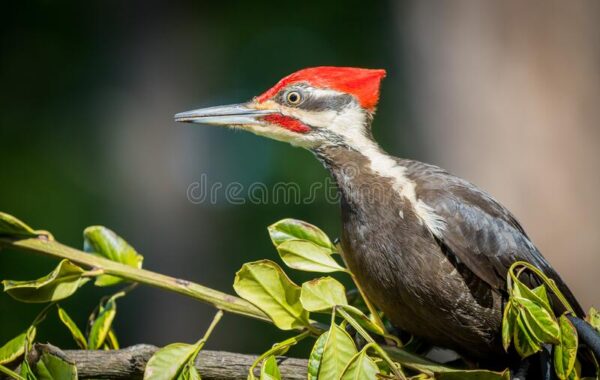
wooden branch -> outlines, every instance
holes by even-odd
[[[158,348],[154,346],[141,344],[118,350],[106,351],[100,350],[96,351],[86,350],[64,350],[65,354],[77,364],[79,379],[142,379],[146,363]],[[226,380],[234,379],[246,380],[249,368],[257,357],[257,356],[219,351],[202,350],[197,358],[196,366],[203,380],[211,379]],[[282,357],[278,357],[278,363],[283,379],[297,380],[306,379],[307,373],[307,360]]]

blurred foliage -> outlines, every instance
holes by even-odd
[[[312,181],[324,181],[325,172],[309,153],[254,136],[183,126],[175,128],[170,116],[191,107],[244,100],[268,88],[282,76],[305,66],[329,64],[387,68],[389,77],[384,86],[375,132],[383,146],[400,154],[409,147],[390,146],[391,137],[408,134],[410,130],[382,129],[407,108],[405,94],[398,93],[404,82],[398,47],[392,32],[400,6],[384,1],[367,4],[357,0],[339,2],[249,2],[240,0],[227,2],[102,1],[93,3],[41,1],[3,3],[1,15],[0,80],[2,84],[0,123],[0,209],[52,231],[61,242],[83,248],[82,228],[101,223],[119,231],[162,272],[194,280],[230,292],[234,273],[243,263],[265,257],[272,252],[264,226],[289,215],[318,224],[331,236],[339,234],[338,206],[325,203],[322,196],[312,205],[228,205],[192,204],[186,200],[185,189],[204,172],[214,181],[266,182],[297,181],[305,191]],[[119,311],[118,332],[124,346],[142,341],[159,345],[187,338],[190,327],[209,323],[211,308],[152,289],[136,289]],[[228,316],[216,332],[215,348],[257,352],[265,349],[266,342],[283,339],[283,335],[263,323]],[[4,251],[0,253],[0,278],[24,279],[37,278],[51,271],[55,263],[46,257],[35,260],[14,252]],[[20,303],[0,294],[0,341],[5,341],[24,328],[41,307]],[[103,293],[92,286],[79,290],[84,295],[63,302],[74,320],[82,322]],[[48,328],[38,337],[65,348],[73,347],[55,315],[48,318],[56,328]],[[140,312],[146,316],[144,325],[133,323]],[[164,135],[175,136],[170,145],[163,141]],[[293,279],[299,283],[309,278],[301,274]],[[398,124],[411,124],[404,120],[394,120]]]

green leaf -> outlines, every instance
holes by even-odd
[[[508,351],[510,344],[513,333],[514,335],[514,330],[516,315],[511,302],[507,302],[503,313],[502,328],[502,341],[504,350]]]
[[[502,372],[497,372],[486,370],[451,370],[453,371],[443,372],[436,375],[435,379],[444,380],[510,380],[511,378],[509,369]]]
[[[456,372],[470,376],[471,373],[480,374],[481,370],[467,371],[459,370],[436,363],[423,357],[407,351],[403,348],[387,346],[386,345],[385,350],[392,360],[401,364],[406,368],[410,368],[432,376],[435,374],[436,378],[441,378],[449,373],[456,373]],[[510,372],[506,370],[502,372],[482,371],[494,377],[489,378],[494,379],[510,380]],[[453,378],[456,379],[461,379],[460,375]]]
[[[134,248],[129,245],[125,240],[109,229],[101,226],[92,226],[85,229],[84,234],[84,251],[94,254],[101,257],[133,267],[138,268],[142,268],[143,257],[136,252]],[[109,275],[101,275],[96,278],[95,286],[108,286],[117,284],[124,281],[120,278]]]
[[[560,343],[554,347],[554,366],[557,376],[562,380],[567,380],[574,368],[577,354],[578,344],[578,335],[576,330],[572,324],[566,316],[562,315],[559,319],[560,329],[561,332]]]
[[[552,311],[552,310],[549,299],[547,293],[546,286],[543,284],[533,289],[532,292],[542,300],[548,310]]]
[[[347,301],[344,286],[338,281],[331,277],[323,277],[303,283],[301,291],[300,300],[304,308],[309,311],[321,311],[330,310],[337,305],[347,305]]]
[[[201,380],[200,374],[199,373],[197,369],[195,368],[193,360],[190,360],[184,367],[178,379],[183,380]]]
[[[21,363],[20,368],[21,366],[20,372],[20,376],[26,379],[27,380],[37,380],[37,378],[30,365],[28,361],[24,359]]]
[[[595,309],[595,308],[591,307],[589,310],[587,317],[587,320],[593,328],[600,332],[600,312]]]
[[[160,380],[176,380],[200,380],[200,376],[195,366],[196,357],[204,345],[223,315],[223,311],[219,310],[202,338],[194,344],[174,343],[160,349],[151,357],[146,366],[143,379]]]
[[[575,363],[573,371],[571,371],[570,375],[569,373],[568,380],[581,380],[579,379],[586,380],[598,380],[598,377],[588,377],[582,378],[581,375],[581,364],[579,360],[576,360]],[[598,371],[598,369],[595,370]],[[598,373],[597,371],[596,374]]]
[[[39,353],[39,358],[34,365],[38,380],[77,380],[77,369],[74,362],[72,361],[58,348],[48,344],[35,344],[35,350]]]
[[[342,305],[341,308],[346,311],[364,328],[379,335],[382,335],[386,333],[366,315],[359,309],[352,306],[346,305]]]
[[[57,305],[59,318],[62,322],[68,329],[71,333],[74,340],[81,349],[87,349],[87,342],[84,336],[81,331],[76,324],[70,317],[64,309]]]
[[[185,368],[192,359],[197,349],[196,345],[180,343],[174,343],[160,349],[151,357],[146,366],[144,374],[144,380],[168,380],[181,379],[180,375],[183,373]],[[189,373],[187,378],[193,379],[194,374]]]
[[[112,327],[113,322],[117,312],[116,299],[124,295],[125,294],[121,292],[114,295],[107,301],[105,305],[100,307],[99,312],[92,325],[88,338],[88,348],[92,350],[100,349],[104,343]]]
[[[0,348],[0,365],[13,362],[24,354],[25,350],[25,346],[28,340],[30,342],[34,340],[36,333],[36,328],[32,325],[28,330],[14,338],[9,341]]]
[[[518,280],[514,282],[514,286],[513,288],[514,296],[526,299],[545,309],[548,313],[553,315],[553,311],[550,306],[544,285],[537,287],[535,291],[531,289]]]
[[[323,352],[324,347],[329,334],[328,330],[322,334],[319,337],[316,341],[311,351],[308,361],[308,370],[307,372],[308,380],[317,380],[321,363]]]
[[[267,351],[258,357],[249,368],[248,375],[248,380],[255,380],[256,378],[254,374],[254,371],[257,365],[261,363],[269,357],[274,356],[283,355],[288,352],[289,349],[308,336],[308,330],[300,334],[289,338],[283,341],[276,343]]]
[[[105,341],[109,349],[115,350],[119,349],[119,345],[118,340],[116,334],[112,328],[111,327]]]
[[[19,374],[6,367],[7,366],[0,365],[0,376],[5,375],[3,378],[20,380],[24,380],[24,378]]]
[[[89,279],[82,277],[84,270],[76,265],[73,264],[67,260],[62,260],[56,268],[49,274],[36,280],[26,281],[3,280],[4,289],[10,296],[22,302],[31,303],[43,303],[61,300],[66,298],[75,293],[78,288],[85,283]]]
[[[517,352],[523,359],[531,355],[540,351],[541,347],[536,339],[531,335],[527,326],[523,320],[523,316],[520,312],[516,319],[516,325],[513,336],[514,341],[514,345]]]
[[[364,349],[352,357],[343,372],[340,378],[342,380],[377,380],[377,374],[379,373],[379,369],[375,362],[367,355],[367,351]]]
[[[30,237],[37,236],[37,233],[30,227],[18,219],[11,215],[1,212],[0,213],[0,236],[19,237]]]
[[[281,375],[277,363],[275,356],[269,356],[262,364],[260,376],[260,380],[281,380]]]
[[[541,306],[527,298],[515,297],[514,296],[513,301],[522,317],[525,324],[529,329],[529,333],[539,342],[547,343],[558,344],[560,340],[560,329],[557,321],[553,314]]]
[[[270,317],[276,326],[281,329],[288,330],[308,326],[308,312],[304,310],[300,301],[300,287],[293,283],[276,263],[268,260],[262,260],[244,264],[237,273],[233,287],[238,295],[252,303]]]
[[[277,247],[282,243],[288,240],[306,240],[324,248],[326,248],[333,252],[335,248],[326,234],[317,227],[306,222],[294,219],[283,219],[268,227],[269,234],[274,245]]]
[[[328,336],[323,349],[323,353],[318,376],[322,379],[338,379],[341,375],[348,363],[357,352],[356,348],[352,339],[345,330],[336,324],[332,324],[330,328]]]
[[[305,271],[328,273],[345,270],[346,269],[339,265],[331,255],[331,251],[315,244],[309,241],[301,240],[288,240],[281,243],[277,248],[278,253],[286,265],[292,268]]]

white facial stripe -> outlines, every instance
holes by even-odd
[[[310,94],[315,97],[330,97],[340,95],[344,95],[344,93],[329,89],[317,88],[311,88],[310,90]]]
[[[371,139],[367,137],[366,124],[366,112],[357,104],[351,104],[340,112],[334,110],[310,111],[297,108],[282,106],[274,102],[269,102],[268,107],[278,109],[282,114],[293,117],[314,128],[326,128],[330,131],[343,137],[344,142],[357,151],[362,153],[369,159],[371,170],[383,177],[392,179],[395,191],[409,201],[421,221],[435,237],[441,237],[446,225],[444,220],[436,214],[434,209],[416,197],[415,183],[406,176],[406,168],[398,164],[396,160],[382,152],[378,145]],[[294,145],[309,148],[317,146],[323,142],[309,133],[300,135],[275,126],[251,128],[254,133],[290,143]],[[341,95],[337,91],[326,89],[311,88],[311,96],[324,96]]]
[[[366,116],[359,107],[352,107],[337,116],[327,128],[344,137],[344,141],[351,147],[365,155],[369,159],[371,170],[383,177],[391,178],[393,181],[394,190],[410,202],[417,215],[422,222],[436,237],[440,237],[445,229],[446,225],[444,220],[435,213],[434,209],[421,200],[416,198],[415,183],[406,176],[406,168],[398,164],[396,160],[382,152],[378,145],[372,140],[366,136],[365,126]]]
[[[320,111],[310,111],[297,108],[280,107],[280,112],[284,115],[288,116],[293,117],[301,121],[305,124],[314,127],[326,128],[330,126],[333,122],[337,116],[337,112],[332,110]]]

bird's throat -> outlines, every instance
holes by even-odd
[[[376,166],[384,160],[392,162],[392,158],[381,151],[376,145],[364,152],[342,145],[336,145],[321,147],[314,150],[315,154],[329,172],[337,184],[343,202],[354,207],[363,207],[375,203],[379,204],[388,202],[390,197],[398,197],[402,190],[402,169],[395,164],[389,164],[390,170],[386,173],[379,173]],[[397,173],[392,172],[397,169]]]

